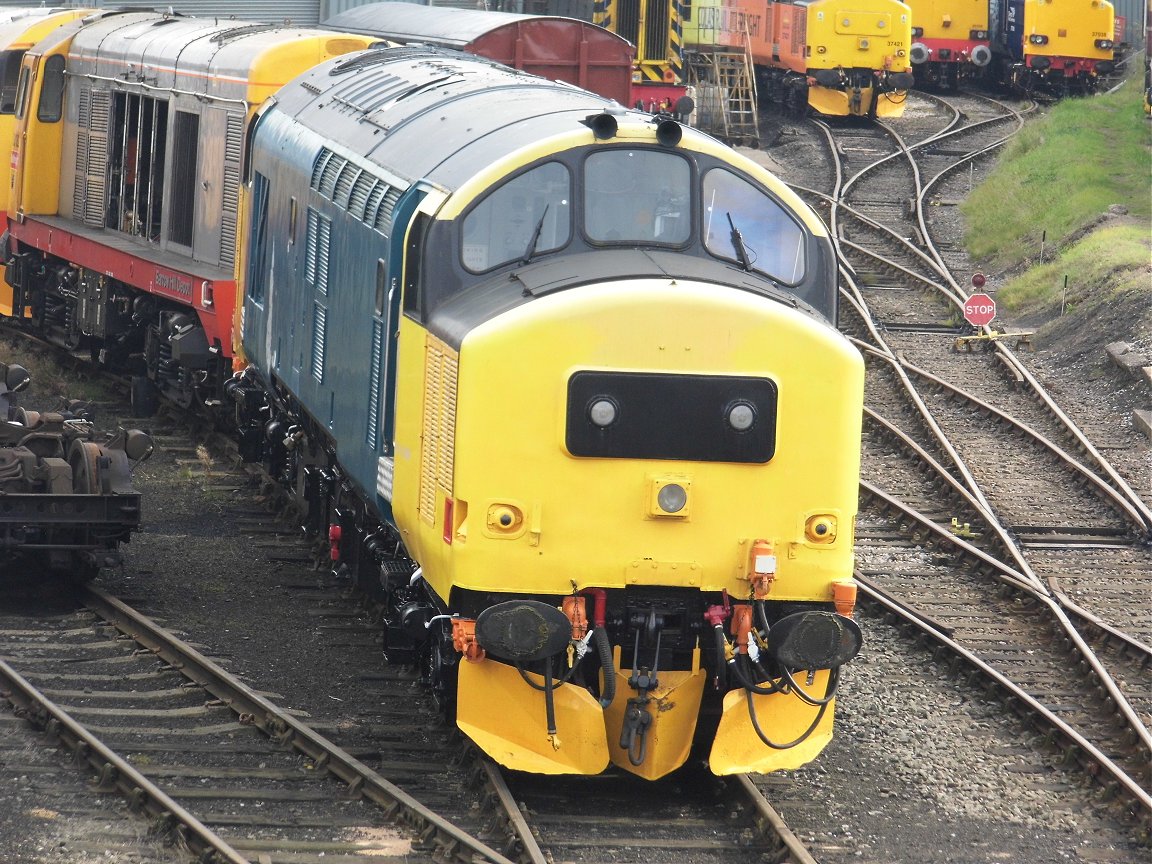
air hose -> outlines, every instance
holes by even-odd
[[[601,667],[604,673],[604,688],[599,702],[602,708],[607,709],[613,702],[616,690],[616,677],[612,654],[612,649],[606,629],[598,626],[593,631],[593,639]]]

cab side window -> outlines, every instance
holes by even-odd
[[[52,55],[44,62],[44,77],[40,97],[37,115],[39,121],[47,123],[54,123],[59,121],[62,115],[64,88],[65,80],[64,76],[65,58],[61,55]]]

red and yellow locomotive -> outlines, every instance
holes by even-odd
[[[980,77],[991,61],[988,0],[909,0],[913,20],[911,58],[917,86],[954,89],[963,81]]]

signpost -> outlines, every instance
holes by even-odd
[[[965,319],[971,324],[977,327],[987,325],[996,317],[996,307],[995,300],[990,296],[984,293],[977,293],[970,296],[965,302],[963,310]]]
[[[964,317],[969,324],[978,327],[988,325],[996,316],[996,304],[994,299],[989,295],[979,290],[985,285],[985,276],[977,271],[973,276],[971,281],[976,292],[969,296],[965,302],[963,308]]]

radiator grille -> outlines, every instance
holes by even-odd
[[[316,157],[311,178],[311,188],[323,195],[358,220],[387,236],[391,225],[393,208],[404,190],[390,185],[383,179],[371,173],[371,168],[360,166],[324,147]]]
[[[438,488],[448,497],[452,496],[452,483],[454,464],[454,441],[457,377],[457,356],[446,345],[429,335],[426,350],[426,374],[425,383],[419,515],[426,524],[434,525],[436,520],[435,508]]]
[[[314,302],[314,321],[311,366],[311,374],[318,383],[323,383],[324,377],[324,369],[326,334],[326,309],[320,302]]]
[[[307,216],[307,227],[305,273],[306,283],[323,295],[328,293],[329,252],[331,227],[330,221],[310,207]]]
[[[236,249],[237,214],[239,207],[239,195],[244,119],[242,115],[229,115],[227,119],[223,177],[223,204],[221,220],[221,242],[220,259],[223,266],[231,267],[235,263]]]
[[[669,29],[671,20],[668,0],[653,0],[648,4],[647,13],[644,22],[645,36],[642,60],[660,62],[665,62],[668,58]]]
[[[366,436],[366,444],[374,451],[378,445],[381,407],[381,394],[382,386],[381,377],[383,365],[384,327],[383,322],[374,319],[372,327],[372,337],[369,380],[368,425]]]
[[[105,199],[107,183],[108,136],[111,100],[109,92],[86,89],[81,91],[77,127],[76,173],[73,200],[73,217],[92,227],[103,227],[105,215]]]
[[[337,178],[332,198],[335,204],[346,209],[348,208],[354,182],[362,172],[361,169],[349,162],[344,165]]]

